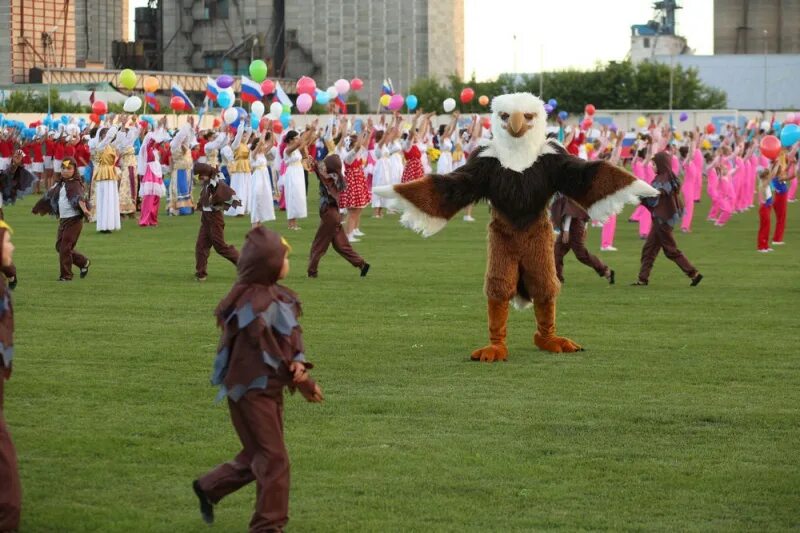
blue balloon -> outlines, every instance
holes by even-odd
[[[800,140],[800,127],[795,124],[786,124],[782,129],[780,135],[780,140],[782,146],[787,148],[792,146]]]
[[[290,123],[291,115],[288,113],[282,113],[280,117],[280,121],[283,128],[288,128]]]
[[[259,128],[259,124],[260,122],[258,117],[254,115],[251,115],[250,120],[251,127],[253,130],[257,130]]]
[[[554,109],[557,108],[557,100],[555,99],[551,99],[546,103],[549,105]]]
[[[327,93],[326,91],[317,90],[316,93],[316,102],[321,105],[325,105],[329,103],[330,101],[330,97]]]
[[[66,125],[69,123],[70,119],[67,115],[62,115],[60,118],[60,122],[65,125]]]
[[[217,102],[220,107],[227,109],[232,105],[233,101],[232,97],[230,93],[226,91],[221,91],[217,97]]]
[[[415,110],[418,105],[418,100],[416,96],[414,95],[408,95],[406,98],[406,104],[409,111]]]
[[[568,116],[568,112],[561,110],[558,115],[559,119],[563,121],[564,119],[565,121]]]
[[[364,124],[362,119],[356,119],[353,124],[353,128],[356,133],[361,133],[363,130]]]

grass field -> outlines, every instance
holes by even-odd
[[[569,255],[558,310],[558,331],[584,345],[588,351],[568,356],[550,355],[532,347],[533,312],[511,312],[508,363],[489,365],[468,362],[470,351],[486,343],[485,299],[482,294],[487,207],[476,207],[477,224],[455,220],[440,234],[427,240],[399,227],[396,218],[362,221],[366,238],[356,247],[373,266],[367,279],[331,252],[322,262],[319,280],[305,278],[307,252],[317,224],[314,194],[302,232],[284,232],[296,251],[287,285],[300,293],[307,352],[327,399],[322,406],[287,397],[287,441],[292,462],[291,531],[784,530],[800,528],[800,355],[796,343],[800,288],[800,204],[790,204],[787,245],[768,255],[755,253],[756,211],[736,216],[724,230],[705,223],[706,203],[700,204],[693,235],[677,235],[678,244],[706,277],[693,290],[678,268],[661,255],[648,288],[627,286],[635,278],[641,246],[634,226],[619,220],[616,252],[602,255],[617,272],[618,285],[611,287]],[[211,311],[233,282],[235,268],[212,252],[207,283],[193,281],[197,217],[163,218],[158,229],[142,229],[125,220],[123,232],[103,236],[87,225],[77,248],[93,260],[88,279],[59,284],[54,219],[30,216],[31,198],[5,211],[14,228],[20,283],[15,293],[16,347],[15,374],[6,387],[6,414],[18,451],[24,493],[23,532],[190,532],[203,530],[190,480],[239,451],[225,406],[212,403],[216,392],[208,383],[217,337]],[[244,532],[252,509],[255,487],[248,487],[219,504],[214,532]],[[239,247],[250,221],[239,218],[227,224],[227,238]],[[599,250],[599,230],[589,229],[590,250]]]

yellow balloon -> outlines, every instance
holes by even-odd
[[[385,94],[380,97],[380,103],[383,107],[387,107],[389,104],[391,100],[391,96],[387,94]]]
[[[683,137],[681,133],[676,131],[674,134],[675,139],[679,141],[683,140]]]
[[[702,148],[708,150],[712,148],[710,141],[706,139],[704,139],[702,143]]]
[[[644,116],[640,116],[637,120],[637,123],[639,127],[645,127],[647,124],[647,120]]]

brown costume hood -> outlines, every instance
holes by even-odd
[[[7,379],[11,374],[13,355],[13,307],[10,292],[7,287],[6,283],[5,276],[0,276],[0,316],[0,379]],[[2,260],[2,241],[5,237],[6,232],[10,232],[10,229],[4,222],[0,224],[0,263]]]

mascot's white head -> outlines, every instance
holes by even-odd
[[[488,149],[481,154],[484,156],[497,158],[502,166],[517,172],[521,172],[530,167],[547,148],[546,137],[546,124],[547,114],[542,100],[530,93],[514,93],[494,97],[491,104],[492,113],[491,122],[492,140],[488,142]]]

